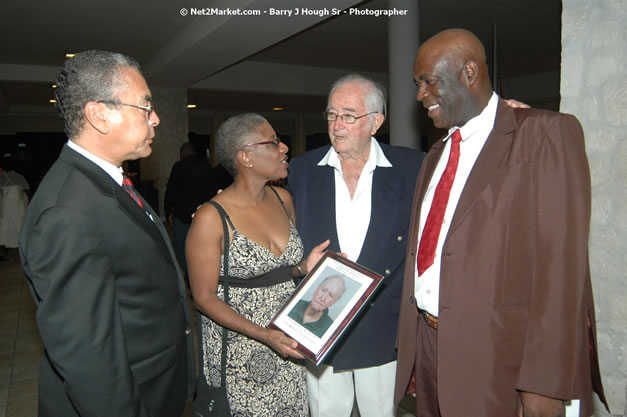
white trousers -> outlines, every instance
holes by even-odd
[[[580,400],[576,399],[575,400],[567,401],[565,403],[565,417],[579,417],[580,415]]]
[[[310,417],[350,417],[353,406],[354,398],[356,398],[361,417],[395,417],[394,396],[394,388],[397,362],[394,361],[383,365],[374,367],[334,372],[332,367],[323,365],[318,367],[311,363],[307,362],[307,381],[310,409]]]

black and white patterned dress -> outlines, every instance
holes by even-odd
[[[233,417],[256,416],[300,417],[308,416],[308,401],[306,385],[306,372],[303,361],[280,357],[276,352],[267,346],[244,335],[228,330],[227,345],[227,370],[226,375],[228,398]],[[290,234],[288,243],[283,253],[278,257],[265,247],[249,239],[238,231],[229,220],[229,225],[233,230],[233,237],[229,247],[229,276],[245,279],[252,279],[279,267],[294,265],[302,259],[303,253],[302,242],[290,218]],[[283,302],[291,295],[295,287],[292,280],[268,287],[248,288],[229,286],[230,306],[241,315],[262,327],[266,327]],[[203,315],[200,315],[202,323],[203,370],[210,386],[220,386],[220,367],[222,327]],[[218,285],[218,296],[223,299],[223,287]],[[223,265],[221,265],[221,275],[223,275]]]

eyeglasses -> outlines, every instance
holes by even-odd
[[[155,112],[155,108],[153,104],[152,103],[146,106],[130,104],[123,103],[115,101],[107,100],[100,100],[102,101],[97,101],[100,103],[125,106],[137,108],[146,111],[148,119],[150,119],[151,115]]]
[[[328,121],[335,121],[339,117],[342,122],[349,124],[355,124],[356,120],[372,114],[380,113],[376,111],[370,112],[360,116],[356,116],[348,114],[338,114],[334,112],[329,112],[325,111],[323,114],[324,119]]]
[[[259,142],[254,143],[250,143],[243,146],[242,149],[249,146],[260,145],[266,145],[271,144],[275,147],[278,148],[281,141],[280,139],[274,139],[276,140]]]

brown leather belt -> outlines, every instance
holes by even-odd
[[[438,318],[425,311],[420,309],[421,308],[417,308],[418,312],[424,319],[428,326],[436,330],[438,329]]]

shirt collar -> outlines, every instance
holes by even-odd
[[[372,171],[377,167],[392,167],[392,165],[387,158],[377,140],[373,137],[371,137],[370,153],[367,161],[364,167],[364,172],[368,172]],[[332,146],[322,159],[318,162],[317,166],[323,166],[328,165],[341,171],[340,161],[337,152],[336,153]]]
[[[105,171],[109,175],[113,178],[113,179],[118,185],[122,185],[123,177],[123,171],[121,167],[118,167],[103,159],[90,152],[73,141],[68,139],[67,145],[72,149],[91,161]]]
[[[443,140],[445,141],[449,139],[455,130],[460,129],[463,143],[464,142],[484,128],[489,126],[489,130],[492,129],[496,115],[498,104],[498,96],[494,91],[488,103],[481,113],[468,121],[465,125],[461,127],[455,126],[449,129],[448,136]]]

